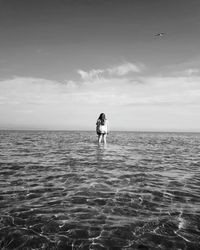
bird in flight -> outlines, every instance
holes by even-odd
[[[161,37],[165,35],[165,33],[163,32],[159,33],[154,34],[155,37]]]

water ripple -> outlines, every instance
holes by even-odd
[[[149,133],[114,132],[109,134],[107,145],[97,145],[95,135],[91,132],[0,131],[0,186],[1,190],[0,199],[0,248],[5,249],[95,249],[120,249],[124,250],[139,249],[200,249],[200,195],[199,191],[200,179],[200,134]]]

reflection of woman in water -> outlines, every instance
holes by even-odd
[[[98,142],[100,143],[103,137],[103,142],[106,143],[106,137],[108,133],[108,120],[106,118],[104,113],[101,113],[96,123],[96,130],[98,137]]]

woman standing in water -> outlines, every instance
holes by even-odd
[[[103,137],[103,142],[106,143],[106,137],[108,133],[108,120],[106,118],[104,113],[101,113],[96,123],[96,130],[98,137],[98,142],[100,143]]]

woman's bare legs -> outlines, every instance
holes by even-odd
[[[106,145],[106,138],[107,134],[103,134],[103,140]]]
[[[102,134],[99,134],[98,137],[98,142],[101,143],[102,138]]]

